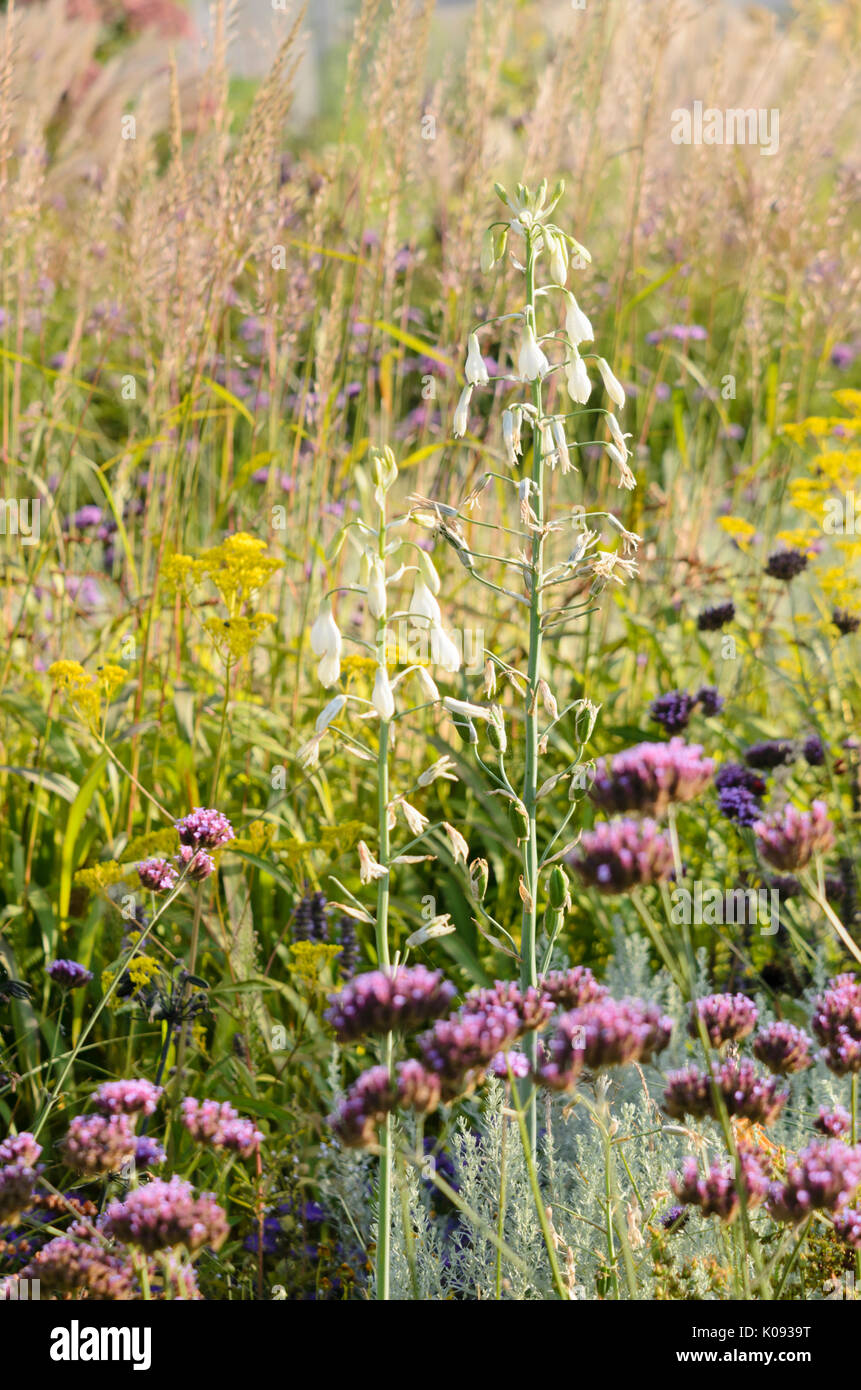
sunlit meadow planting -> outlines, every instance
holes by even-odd
[[[2,410],[0,759],[0,1298],[51,1301],[288,1300],[813,1301],[854,1298],[861,1269],[861,596],[861,341],[857,319],[861,5],[802,0],[783,12],[664,0],[354,4],[321,60],[314,116],[293,104],[309,73],[308,15],[272,6],[277,43],[262,79],[236,77],[231,44],[243,7],[215,7],[206,43],[180,6],[49,2],[6,7],[0,43],[0,406]]]

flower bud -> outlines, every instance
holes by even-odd
[[[518,798],[512,798],[509,803],[509,824],[518,841],[528,838],[530,827],[528,812],[523,802]]]
[[[474,332],[469,335],[468,344],[468,350],[465,368],[466,381],[471,385],[487,385],[489,381],[489,375],[481,351],[477,334]]]
[[[479,904],[483,902],[487,891],[489,879],[489,863],[484,859],[476,858],[469,866],[469,891],[474,901]]]
[[[369,577],[367,591],[368,610],[376,620],[385,617],[387,606],[387,601],[385,579],[385,565],[381,557],[375,556],[370,559]]]
[[[597,361],[598,369],[601,375],[608,396],[620,409],[624,407],[625,401],[625,393],[620,383],[603,357],[599,357]]]
[[[556,910],[561,910],[567,903],[569,896],[569,880],[561,865],[555,865],[550,875],[548,889],[548,894],[551,907]]]
[[[455,413],[453,423],[453,433],[456,438],[460,438],[465,435],[468,427],[470,401],[474,386],[468,382],[461,393]]]
[[[493,706],[487,728],[488,739],[492,746],[500,753],[505,753],[507,746],[507,738],[503,714],[500,706]]]

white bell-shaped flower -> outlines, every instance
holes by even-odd
[[[447,672],[453,674],[460,669],[461,657],[457,646],[441,625],[436,625],[431,628],[430,640],[431,644],[431,654],[433,662]]]
[[[317,670],[318,678],[325,688],[337,683],[340,676],[340,657],[342,642],[341,635],[333,616],[329,603],[323,605],[317,618],[311,629],[310,636],[312,650],[320,659]]]
[[[378,620],[385,617],[387,605],[385,566],[383,559],[377,555],[370,558],[367,592],[368,607],[372,617]]]
[[[591,394],[592,387],[585,363],[576,348],[573,356],[566,365],[566,382],[569,393],[573,401],[578,404],[586,404]]]
[[[453,433],[456,438],[460,438],[465,435],[468,427],[470,401],[474,386],[468,382],[461,394],[455,411],[453,423]]]
[[[382,666],[378,666],[376,674],[372,698],[372,703],[380,718],[387,721],[393,717],[395,708],[393,692],[386,669]]]
[[[474,386],[479,385],[487,385],[489,381],[489,375],[481,351],[477,334],[474,332],[469,335],[468,344],[468,350],[465,367],[465,375],[467,383]]]
[[[550,368],[550,363],[537,342],[533,326],[528,320],[524,325],[520,349],[518,357],[518,371],[521,381],[533,381],[541,379],[546,375]]]
[[[572,345],[576,347],[583,342],[590,342],[594,340],[594,334],[591,323],[587,316],[579,306],[573,294],[569,293],[566,314],[566,333]]]
[[[609,398],[620,408],[624,408],[626,396],[622,386],[603,357],[599,357],[596,362]]]

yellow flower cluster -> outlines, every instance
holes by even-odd
[[[309,989],[330,988],[321,981],[321,975],[328,965],[340,952],[340,946],[308,941],[301,941],[290,946],[290,953],[293,958],[289,965],[290,972],[299,983]]]
[[[135,992],[148,986],[161,972],[161,967],[158,961],[145,955],[141,955],[133,958],[127,968],[128,975]],[[114,981],[120,969],[119,965],[114,964],[102,970],[101,983],[103,991],[107,992]],[[109,1001],[109,1008],[118,1008],[123,1002],[114,992]]]
[[[226,619],[209,618],[204,625],[222,659],[228,662],[236,661],[247,655],[265,630],[276,621],[275,616],[269,613],[259,613],[250,617],[241,615]]]
[[[129,672],[123,667],[109,663],[97,668],[95,677],[89,675],[77,661],[61,660],[52,664],[48,669],[48,673],[58,688],[65,691],[82,719],[93,727],[97,727],[100,716],[102,695],[109,703],[117,690],[129,680]]]
[[[227,609],[227,618],[208,618],[204,626],[220,656],[229,664],[247,655],[266,629],[276,621],[272,613],[249,614],[242,611],[281,566],[283,561],[266,555],[266,542],[243,531],[227,537],[220,545],[205,550],[197,557],[180,554],[169,556],[163,566],[161,579],[163,591],[171,597],[181,592],[188,595],[194,585],[209,579],[221,597]]]
[[[131,875],[128,865],[121,865],[117,861],[111,860],[76,871],[73,880],[75,885],[87,888],[91,891],[107,888],[125,880],[131,881]]]
[[[806,549],[813,537],[821,541],[824,535],[831,541],[831,548],[821,556],[822,564],[815,571],[823,592],[834,608],[861,614],[858,597],[858,578],[852,567],[861,556],[857,533],[861,526],[861,450],[855,442],[861,431],[861,392],[847,389],[834,393],[836,401],[851,414],[843,417],[810,417],[794,425],[786,426],[783,432],[801,446],[813,440],[821,446],[810,460],[809,473],[790,480],[788,494],[792,505],[811,520],[813,526],[802,531],[782,533],[781,538],[802,537]],[[835,448],[835,438],[847,440],[847,448]]]

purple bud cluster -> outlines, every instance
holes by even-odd
[[[813,856],[831,848],[834,842],[834,831],[824,802],[817,800],[812,803],[810,811],[804,812],[789,804],[766,820],[758,820],[753,827],[759,851],[766,861],[781,871],[794,871],[807,865]]]
[[[191,1253],[205,1245],[217,1251],[227,1238],[229,1228],[225,1213],[217,1203],[213,1194],[205,1193],[195,1196],[193,1186],[176,1176],[166,1181],[155,1180],[133,1190],[121,1201],[110,1203],[102,1226],[105,1234],[149,1252],[183,1246]]]
[[[39,1171],[36,1166],[42,1149],[32,1134],[25,1130],[0,1142],[0,1220],[15,1226],[20,1215],[31,1203],[36,1179]]]
[[[617,894],[629,891],[632,887],[657,883],[670,878],[673,868],[673,856],[670,842],[651,818],[640,821],[625,819],[600,825],[582,834],[579,843],[568,859],[584,882],[607,894]]]
[[[861,1210],[853,1206],[845,1206],[835,1214],[833,1222],[835,1232],[842,1241],[855,1251],[861,1251]]]
[[[800,1072],[811,1065],[812,1059],[810,1051],[811,1041],[804,1031],[785,1021],[777,1021],[761,1029],[753,1039],[753,1055],[774,1074],[786,1075]]]
[[[608,813],[637,813],[654,816],[662,814],[672,802],[688,802],[700,795],[710,781],[714,765],[711,759],[702,757],[702,746],[686,744],[681,738],[673,738],[665,743],[641,743],[600,762],[589,792],[591,799]]]
[[[799,1153],[794,1161],[788,1162],[785,1182],[772,1184],[769,1194],[769,1209],[772,1216],[779,1221],[795,1224],[803,1220],[814,1210],[836,1211],[852,1200],[861,1185],[861,1147],[850,1147],[839,1140],[816,1140]]]
[[[853,974],[843,974],[832,979],[828,986],[814,1002],[811,1024],[814,1034],[823,1047],[822,1059],[831,1070],[840,1076],[861,1071],[861,984]]]
[[[718,631],[735,618],[735,605],[731,600],[724,603],[707,608],[698,615],[697,626],[700,631]]]
[[[562,1015],[547,1043],[547,1057],[539,1066],[537,1079],[550,1089],[567,1090],[575,1084],[584,1066],[594,1070],[613,1065],[648,1061],[667,1046],[672,1032],[672,1019],[662,1015],[657,1007],[636,999],[615,1000],[608,997]]]
[[[732,1041],[740,1041],[752,1032],[757,1022],[758,1013],[753,1001],[740,994],[714,994],[695,1001],[688,1024],[688,1034],[697,1039],[700,1035],[697,1019],[702,1020],[710,1043],[714,1048]]]
[[[84,987],[93,977],[92,972],[79,963],[71,960],[59,959],[50,963],[47,968],[47,973],[51,980],[62,988],[72,990]]]
[[[773,552],[767,559],[765,571],[769,576],[788,583],[804,570],[808,563],[808,556],[801,551],[790,549]]]
[[[329,1007],[325,1015],[341,1042],[351,1041],[369,1034],[384,1034],[394,1029],[409,1030],[437,1018],[448,1010],[456,993],[454,985],[444,979],[441,973],[419,965],[412,967],[399,967],[392,971],[373,971],[356,976],[346,984],[340,992],[329,997]]]
[[[751,769],[738,764],[729,763],[720,768],[715,776],[715,783],[718,793],[718,806],[721,814],[741,825],[752,825],[760,816],[760,801],[766,790],[766,781]]]
[[[210,1100],[199,1101],[188,1096],[181,1103],[182,1121],[186,1129],[197,1142],[209,1145],[215,1149],[222,1149],[237,1153],[243,1159],[256,1153],[265,1136],[255,1126],[253,1121],[241,1118],[233,1107],[226,1102],[220,1103]]]
[[[650,717],[670,734],[679,734],[686,728],[697,705],[701,706],[703,714],[708,717],[718,714],[725,703],[715,687],[702,686],[694,695],[679,689],[673,690],[653,700],[650,706]]]
[[[712,1076],[729,1115],[767,1125],[777,1120],[790,1093],[778,1090],[777,1083],[773,1078],[759,1076],[749,1059],[739,1061],[728,1060],[721,1064],[713,1064]],[[718,1118],[709,1075],[694,1065],[668,1075],[663,1102],[665,1111],[671,1118],[681,1120],[688,1114],[695,1119],[709,1117]]]
[[[777,767],[791,763],[794,759],[794,748],[791,742],[784,740],[765,740],[752,745],[745,750],[744,759],[748,766],[762,770],[772,770]]]

